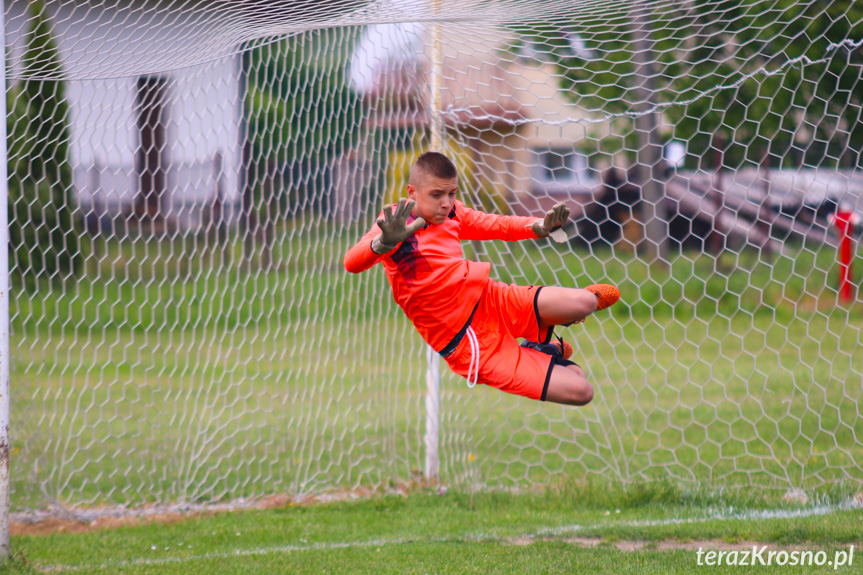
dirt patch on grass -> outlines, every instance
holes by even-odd
[[[104,529],[112,529],[122,527],[155,523],[170,524],[188,520],[201,515],[203,513],[162,513],[145,516],[130,516],[102,517],[90,520],[70,518],[47,518],[32,522],[11,521],[10,526],[10,534],[14,536],[36,536],[57,533],[81,533]]]
[[[238,500],[222,503],[131,508],[121,507],[108,507],[79,510],[60,508],[44,511],[29,512],[13,514],[10,526],[11,536],[36,536],[57,533],[80,533],[155,523],[168,524],[191,520],[203,516],[219,513],[254,509],[261,510],[299,506],[306,506],[371,498],[377,495],[406,495],[410,492],[428,487],[417,482],[398,486],[383,493],[366,488],[302,496],[274,495],[248,500]]]
[[[515,545],[527,545],[542,541],[560,541],[586,548],[606,547],[629,552],[644,551],[690,551],[695,552],[701,549],[705,551],[752,551],[753,547],[760,549],[765,546],[772,551],[795,551],[818,550],[825,546],[814,543],[785,545],[767,542],[745,541],[731,542],[720,540],[694,540],[684,541],[672,539],[658,540],[610,540],[602,538],[584,537],[569,537],[565,538],[547,537],[517,537],[508,541]],[[863,542],[852,543],[856,549],[860,549]]]
[[[751,550],[753,546],[762,546],[766,543],[746,541],[731,543],[719,540],[701,540],[683,541],[671,539],[665,540],[608,540],[601,538],[565,538],[566,542],[585,547],[591,547],[608,546],[619,550],[632,552],[641,550],[672,551],[679,550],[696,551],[700,548],[719,551]],[[789,550],[794,547],[783,547],[783,549]]]

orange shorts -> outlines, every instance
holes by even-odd
[[[534,341],[547,342],[551,337],[551,328],[540,328],[536,300],[542,286],[518,286],[490,280],[477,305],[470,327],[476,335],[479,346],[478,377],[477,382],[493,386],[503,391],[537,400],[545,401],[548,384],[554,363],[551,356],[532,349],[521,347],[516,339],[521,337]],[[452,370],[467,379],[473,354],[469,336],[465,335],[452,353],[444,357]]]

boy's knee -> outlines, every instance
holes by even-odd
[[[578,365],[568,366],[568,369],[575,371],[577,375],[571,389],[572,405],[586,405],[590,403],[594,396],[594,391],[592,386],[586,379],[584,371]]]
[[[577,391],[575,396],[574,405],[578,405],[581,406],[589,404],[592,400],[594,396],[594,392],[593,388],[590,383],[584,381],[584,382]]]
[[[581,406],[589,404],[595,395],[592,385],[587,381],[584,371],[580,366],[573,364],[566,366],[557,366],[553,374],[550,388],[547,397],[547,401],[568,405]]]

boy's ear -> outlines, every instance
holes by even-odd
[[[416,198],[415,199],[416,190],[412,185],[408,184],[407,187],[407,191],[409,198],[415,200]]]

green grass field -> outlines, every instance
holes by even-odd
[[[111,243],[89,265],[86,277],[62,288],[18,288],[13,297],[13,510],[175,502],[204,503],[280,494],[295,496],[341,490],[383,491],[416,478],[424,466],[425,347],[395,305],[379,269],[354,277],[341,269],[341,257],[359,230],[284,229],[275,248],[273,270],[242,267],[239,245],[231,246],[231,266],[218,263],[224,254],[191,239]],[[608,282],[620,285],[623,300],[611,310],[564,331],[597,388],[595,402],[583,409],[567,409],[506,396],[483,386],[471,390],[442,365],[441,430],[441,477],[446,484],[470,492],[553,483],[562,479],[671,480],[687,485],[734,489],[803,487],[814,492],[849,492],[863,484],[863,420],[859,408],[863,387],[863,305],[835,306],[833,251],[795,248],[766,262],[756,252],[675,255],[667,269],[646,266],[631,255],[609,251],[574,251],[543,243],[485,243],[482,258],[494,262],[493,277],[506,281],[568,285]]]
[[[662,482],[620,489],[606,484],[570,484],[522,494],[445,492],[420,488],[402,496],[375,497],[358,501],[291,505],[262,510],[230,512],[145,521],[83,525],[66,522],[48,533],[12,536],[13,559],[2,572],[17,575],[40,573],[121,574],[362,573],[608,573],[689,573],[702,569],[723,573],[860,573],[863,560],[863,510],[834,502],[804,505],[784,504],[750,495],[730,497],[704,492],[686,492]],[[778,565],[793,552],[805,566]],[[755,547],[765,563],[743,556]],[[714,564],[724,552],[723,566],[705,564],[711,551]]]

